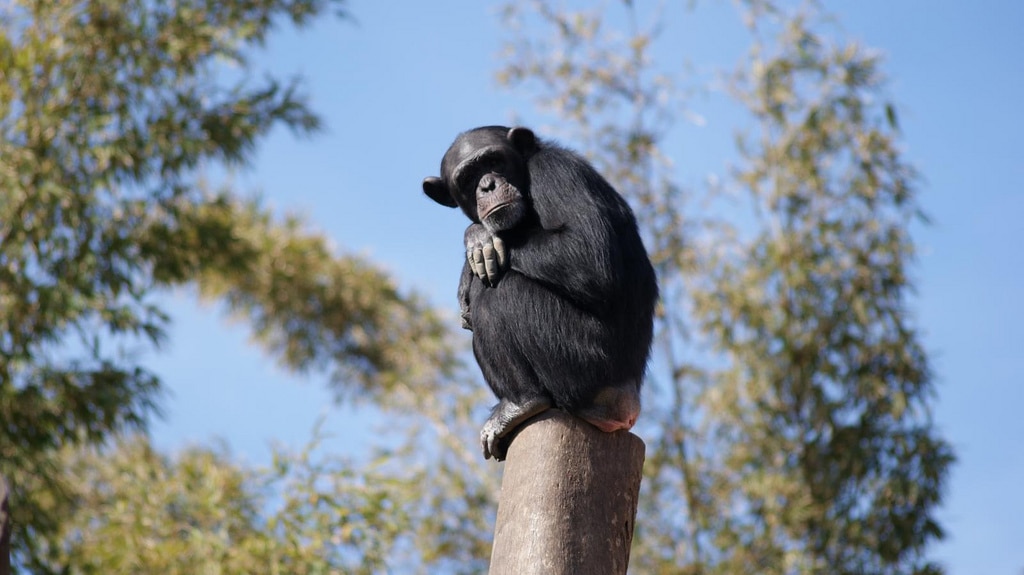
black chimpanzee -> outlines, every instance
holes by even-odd
[[[526,419],[553,406],[580,417],[606,432],[632,428],[640,411],[640,389],[651,347],[654,309],[658,295],[655,274],[638,233],[636,221],[627,203],[593,167],[577,154],[535,137],[530,129],[492,126],[473,129],[459,135],[443,157],[440,177],[427,177],[422,184],[425,194],[442,205],[461,208],[473,223],[465,231],[467,258],[458,289],[463,326],[473,331],[473,350],[487,382],[500,401],[480,433],[485,458],[503,459],[508,446],[504,438]]]

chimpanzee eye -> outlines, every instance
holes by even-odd
[[[478,167],[478,173],[483,174],[493,172],[500,172],[503,165],[502,158],[496,154],[490,154],[481,158]]]
[[[471,165],[457,174],[455,183],[457,188],[462,189],[469,187],[475,187],[475,182],[488,173],[496,173],[504,175],[507,165],[505,157],[501,154],[496,152],[490,152],[473,159]]]

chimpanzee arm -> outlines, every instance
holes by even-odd
[[[464,264],[458,288],[458,297],[460,309],[461,325],[464,329],[472,331],[470,292],[470,288],[474,275],[468,260]]]
[[[574,218],[568,222],[552,229],[537,228],[510,235],[507,239],[509,266],[514,270],[548,287],[581,305],[588,307],[608,301],[615,294],[616,275],[622,267],[618,249],[610,235],[607,224],[599,218],[594,218],[588,223],[586,219]]]
[[[609,260],[612,247],[607,234],[600,233],[605,224],[598,218],[591,224],[576,222],[547,229],[534,225],[501,233],[506,239],[493,234],[482,225],[474,223],[466,229],[465,238],[467,262],[460,287],[460,302],[463,298],[463,286],[467,292],[469,283],[475,275],[488,287],[496,287],[501,277],[509,267],[582,305],[589,305],[604,300],[613,288],[615,264]],[[463,308],[468,310],[468,299]]]

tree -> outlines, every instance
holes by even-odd
[[[724,188],[735,193],[722,210],[723,187],[684,188],[663,146],[673,119],[681,114],[678,85],[697,80],[657,73],[652,54],[660,32],[669,23],[627,1],[616,8],[625,28],[609,30],[613,18],[599,10],[556,9],[543,0],[507,5],[505,16],[513,36],[500,80],[512,86],[535,86],[540,101],[574,129],[575,140],[588,143],[592,157],[634,205],[657,266],[663,294],[660,341],[649,392],[669,408],[648,408],[646,436],[651,439],[633,560],[636,572],[736,573],[932,573],[940,570],[924,556],[927,544],[943,535],[934,515],[953,454],[931,424],[932,374],[906,305],[912,285],[906,269],[914,254],[909,227],[924,220],[915,198],[916,174],[899,153],[896,109],[886,101],[878,57],[857,46],[825,37],[826,21],[812,3],[794,10],[785,3],[745,1],[743,13],[755,40],[746,65],[730,75],[730,92],[757,128],[756,138],[740,133],[740,162]],[[653,19],[650,29],[638,24],[644,16]],[[551,36],[531,34],[542,26]]]
[[[250,319],[257,339],[289,368],[330,369],[339,392],[378,397],[397,385],[428,386],[453,368],[454,356],[437,316],[416,297],[400,292],[389,277],[361,258],[333,255],[326,240],[296,219],[283,220],[229,189],[213,190],[203,177],[205,166],[244,166],[258,142],[273,126],[282,125],[301,135],[315,132],[320,122],[304,103],[298,83],[256,78],[247,54],[283,21],[302,27],[334,6],[341,15],[341,0],[212,1],[208,0],[17,0],[0,8],[0,473],[8,477],[13,493],[15,563],[42,573],[44,541],[60,529],[61,509],[73,490],[60,480],[63,447],[102,442],[116,432],[142,428],[159,406],[160,380],[140,363],[137,351],[160,345],[167,318],[153,299],[155,289],[195,281],[204,297],[223,299],[230,311]],[[225,83],[225,65],[233,66],[235,82]]]
[[[79,573],[185,574],[212,572],[231,574],[256,573],[374,573],[399,562],[401,534],[411,532],[410,517],[396,501],[409,498],[404,492],[418,488],[413,478],[398,480],[379,469],[380,464],[356,468],[351,462],[317,453],[319,435],[301,452],[276,451],[270,469],[253,469],[234,463],[224,447],[190,447],[171,457],[158,454],[142,434],[123,437],[108,447],[63,448],[59,456],[75,504],[66,509],[53,544],[43,547],[44,571]]]

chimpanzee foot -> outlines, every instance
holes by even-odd
[[[493,410],[491,415],[482,428],[480,435],[485,460],[493,456],[497,461],[504,461],[509,446],[503,439],[529,418],[550,408],[552,404],[550,399],[542,396],[538,396],[528,400],[522,404],[516,404],[504,399],[501,400]]]

